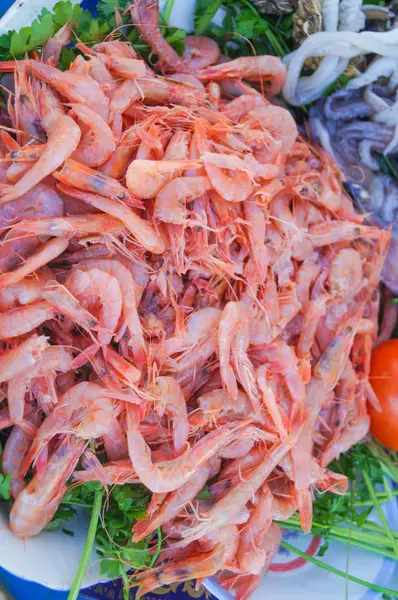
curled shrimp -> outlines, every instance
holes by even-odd
[[[41,299],[46,282],[53,277],[51,270],[45,268],[36,272],[35,276],[31,276],[24,279],[13,285],[9,286],[2,290],[0,290],[0,311],[3,312],[19,306],[24,306]]]
[[[21,373],[10,379],[8,385],[8,399],[10,419],[17,424],[21,424],[24,418],[25,406],[25,396],[31,385],[32,380],[36,378],[40,378],[51,373],[60,372],[64,373],[70,370],[72,363],[71,356],[61,347],[49,347],[44,350],[40,358],[31,366]],[[55,395],[55,401],[57,401],[56,394]]]
[[[105,162],[112,154],[115,150],[116,146],[113,132],[105,120],[96,112],[84,104],[73,104],[69,115],[76,118],[84,125],[85,131],[79,144],[72,155],[73,159],[89,167],[97,167]]]
[[[216,63],[220,55],[220,50],[217,43],[212,39],[206,36],[188,36],[184,38],[184,52],[181,59],[188,67],[193,72],[199,69],[202,69]]]
[[[208,434],[198,442],[173,461],[168,462],[164,467],[156,466],[151,459],[151,453],[139,429],[138,414],[135,406],[129,405],[127,409],[127,439],[130,459],[138,476],[151,491],[159,493],[173,491],[188,481],[201,467],[207,461],[218,452],[220,448],[232,441],[237,426],[226,426],[214,432]]]
[[[269,87],[268,92],[274,95],[280,92],[284,84],[287,71],[285,66],[279,58],[267,56],[258,56],[254,57],[246,57],[240,58],[199,70],[195,75],[201,80],[215,80],[227,78],[243,78],[250,81],[268,81]]]
[[[105,345],[109,344],[116,330],[122,311],[123,298],[119,283],[116,278],[102,270],[93,268],[94,269],[86,270],[75,269],[69,277],[66,283],[67,288],[76,299],[92,314],[92,313],[99,301],[100,307],[98,314],[98,339],[101,344]]]
[[[0,203],[2,204],[18,198],[27,192],[58,168],[74,151],[77,147],[81,136],[81,130],[71,117],[64,115],[58,119],[54,127],[49,136],[46,146],[39,159],[22,177],[19,181],[12,186],[2,184],[0,188],[4,195],[0,199]]]
[[[202,515],[203,519],[200,524],[189,528],[183,533],[185,543],[192,542],[213,531],[232,520],[246,505],[252,496],[261,486],[271,472],[279,462],[289,451],[290,447],[288,441],[284,441],[276,444],[265,455],[265,456],[258,466],[253,469],[247,479],[238,483],[235,487],[230,490],[211,508]],[[293,443],[293,435],[290,442]]]
[[[211,189],[212,185],[209,179],[203,176],[195,176],[191,177],[177,177],[173,179],[163,187],[158,193],[156,197],[154,209],[155,217],[161,221],[177,225],[184,224],[187,216],[186,203],[190,201]]]
[[[92,382],[83,382],[75,385],[62,395],[55,407],[44,420],[39,428],[22,466],[22,472],[25,474],[31,463],[35,460],[42,450],[55,435],[65,433],[73,433],[80,438],[86,440],[99,437],[109,430],[114,416],[113,400],[108,395],[112,392]]]
[[[163,503],[157,511],[148,518],[138,522],[133,529],[133,538],[134,542],[138,542],[166,522],[171,520],[180,513],[182,509],[194,499],[204,486],[208,478],[210,469],[208,464],[204,464],[201,469],[195,474],[183,485],[178,489],[168,495]]]
[[[192,160],[171,160],[153,161],[136,159],[130,163],[126,175],[126,183],[131,192],[139,197],[147,199],[156,196],[168,180],[176,175],[183,170],[193,168],[199,168],[202,166],[201,162]]]
[[[17,535],[21,537],[29,537],[37,534],[49,523],[57,509],[66,491],[66,481],[72,473],[84,449],[85,442],[71,435],[65,437],[51,457],[43,474],[36,474],[29,483],[17,496],[10,513],[10,529]]]

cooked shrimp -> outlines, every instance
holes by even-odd
[[[42,245],[34,255],[25,260],[25,262],[22,266],[11,272],[0,275],[0,289],[4,287],[10,286],[18,283],[37,269],[39,269],[64,252],[68,245],[68,240],[61,238],[55,238]]]
[[[161,585],[166,585],[191,579],[202,578],[213,575],[219,570],[223,568],[224,560],[225,548],[218,543],[210,552],[200,552],[180,560],[169,561],[166,565],[142,572],[136,575],[135,579],[139,586],[137,595],[137,599],[141,598],[145,594]]]
[[[58,120],[61,116],[65,115],[65,109],[56,91],[42,82],[38,92],[38,102],[40,115],[44,130],[48,137],[55,127]]]
[[[195,168],[199,168],[203,165],[200,161],[184,160],[164,160],[160,161],[140,160],[138,159],[131,162],[126,173],[126,182],[127,186],[136,196],[147,199],[155,197],[169,179],[168,174],[174,177],[179,173],[186,169]]]
[[[148,518],[138,522],[133,528],[133,541],[138,542],[161,526],[166,522],[171,520],[180,513],[182,509],[194,499],[204,486],[208,478],[210,469],[208,464],[204,463],[200,471],[195,474],[184,484],[178,489],[168,495],[159,509]]]
[[[109,397],[110,391],[92,382],[83,382],[75,385],[62,395],[58,403],[45,419],[39,428],[21,469],[24,474],[30,465],[37,457],[42,449],[55,435],[65,433],[73,433],[80,438],[86,440],[99,437],[108,431],[112,423],[114,412],[113,402]]]
[[[260,488],[270,473],[285,455],[289,452],[290,445],[294,440],[293,435],[290,440],[278,443],[268,452],[258,466],[254,468],[244,481],[237,483],[234,488],[230,490],[211,508],[202,515],[203,519],[201,523],[193,527],[189,528],[183,533],[183,537],[186,543],[193,541],[215,530],[225,524],[231,521],[247,503],[255,492]]]
[[[32,336],[22,342],[17,346],[11,349],[4,351],[0,358],[0,383],[7,381],[18,375],[36,363],[41,357],[45,349],[48,345],[46,337],[33,334]]]
[[[267,370],[264,365],[257,369],[257,379],[259,387],[261,391],[263,402],[282,440],[287,437],[286,418],[278,404],[272,389],[268,384],[267,379]]]
[[[65,193],[73,197],[84,201],[109,215],[118,219],[123,222],[126,227],[143,247],[147,250],[157,254],[163,253],[166,249],[166,244],[162,237],[158,234],[152,225],[137,215],[129,208],[117,202],[95,194],[84,192],[59,184],[58,188]]]
[[[191,177],[177,177],[173,179],[162,188],[157,194],[154,207],[154,216],[161,221],[177,225],[181,225],[185,223],[187,212],[185,203],[190,201],[211,189],[212,185],[209,179],[203,176],[195,176]]]
[[[131,17],[132,21],[140,35],[150,46],[158,58],[157,68],[165,72],[189,72],[189,69],[178,55],[176,51],[169,45],[163,37],[159,28],[159,7],[158,2],[152,2],[152,0],[137,0],[130,8]]]
[[[239,304],[235,302],[229,302],[225,307],[221,316],[218,331],[218,352],[220,364],[220,372],[223,383],[233,398],[237,398],[238,392],[236,378],[231,365],[231,352],[233,337],[240,320]]]
[[[17,536],[26,537],[36,535],[49,523],[57,509],[66,491],[66,482],[72,473],[84,449],[85,442],[72,435],[67,435],[51,457],[43,474],[36,474],[24,489],[18,495],[11,509],[10,516],[10,528]]]
[[[4,339],[8,339],[21,336],[34,330],[46,321],[52,318],[54,314],[54,309],[49,303],[44,300],[39,300],[25,306],[17,307],[0,314],[0,337]]]
[[[330,293],[337,298],[347,298],[354,295],[358,289],[361,283],[363,275],[361,257],[358,251],[350,248],[346,248],[339,251],[333,259],[330,265],[329,280]]]
[[[87,234],[101,232],[104,234],[109,233],[119,233],[124,230],[124,225],[121,221],[102,214],[94,215],[81,215],[58,218],[45,218],[25,220],[15,225],[12,230],[13,232],[30,233],[38,235],[47,235],[55,237],[71,238],[76,237],[85,237]]]
[[[272,521],[272,507],[273,497],[267,486],[263,486],[259,501],[252,511],[249,520],[244,526],[240,534],[237,555],[237,562],[240,569],[247,573],[258,574],[262,572],[266,559],[266,554],[262,548],[262,542],[265,534],[271,525]]]
[[[21,474],[21,465],[30,447],[31,439],[29,435],[22,428],[15,424],[5,444],[2,456],[2,469],[5,475],[11,473],[12,477],[10,487],[12,496],[15,499],[24,488],[26,484]]]
[[[193,72],[199,69],[202,69],[216,63],[220,55],[220,50],[217,43],[212,39],[206,36],[188,36],[184,38],[184,52],[181,59],[188,67]]]
[[[83,104],[72,104],[72,109],[69,113],[70,116],[77,118],[79,122],[83,123],[85,132],[82,137],[81,141],[72,155],[73,159],[89,167],[97,167],[105,162],[112,154],[115,150],[116,146],[113,132],[105,120],[95,111]]]
[[[4,194],[0,199],[0,203],[2,204],[18,198],[27,192],[58,168],[74,151],[78,145],[81,135],[80,129],[70,116],[64,115],[58,119],[54,128],[50,134],[45,149],[36,163],[23,176],[15,185],[9,186],[1,183],[0,190]]]
[[[108,198],[113,199],[125,200],[131,205],[138,207],[142,207],[142,203],[137,200],[132,198],[127,189],[114,179],[97,171],[79,163],[71,159],[67,159],[60,170],[54,173],[55,178],[65,184],[81,190],[99,194]]]
[[[28,305],[40,299],[46,282],[53,277],[53,275],[50,269],[45,268],[35,272],[34,276],[23,279],[17,283],[6,288],[0,291],[0,311],[6,311],[19,306]]]
[[[128,405],[127,410],[127,438],[130,458],[138,476],[150,490],[159,493],[176,490],[190,479],[200,469],[202,465],[218,452],[220,448],[232,441],[237,426],[225,426],[217,431],[208,434],[192,447],[187,449],[183,454],[173,461],[168,462],[164,467],[157,466],[151,462],[151,453],[139,429],[136,406]]]
[[[98,322],[97,318],[85,309],[66,287],[53,280],[46,281],[46,283],[42,291],[42,296],[53,309],[54,311],[59,312],[73,319],[73,321],[82,327],[87,330],[93,329],[97,326]]]
[[[35,60],[24,60],[23,63],[28,71],[29,71],[37,78],[55,88],[61,95],[65,97],[71,102],[84,102],[92,108],[106,121],[108,120],[108,100],[105,95],[100,86],[95,80],[88,76],[79,74],[70,70],[63,72],[54,67]],[[13,72],[17,66],[17,61],[4,61],[0,63],[0,72]],[[18,61],[18,65],[22,62]]]
[[[137,286],[131,273],[120,261],[103,259],[98,259],[93,261],[86,260],[79,263],[79,268],[82,270],[96,268],[100,269],[116,279],[118,282],[122,295],[122,307],[123,321],[117,331],[117,340],[122,337],[126,328],[130,336],[129,344],[132,348],[134,357],[139,367],[141,367],[143,363],[146,351],[146,345],[140,320],[137,309],[138,303],[136,292]]]
[[[268,258],[267,248],[265,244],[266,230],[266,224],[263,210],[254,202],[249,199],[244,202],[244,210],[245,218],[249,225],[248,236],[251,248],[251,256],[245,268],[245,272],[247,280],[253,283],[258,283],[263,284],[267,278]]]
[[[201,80],[215,80],[227,78],[240,78],[252,81],[268,81],[269,87],[266,91],[274,95],[280,92],[284,84],[287,72],[285,67],[280,58],[268,56],[256,56],[254,57],[246,57],[240,58],[202,69],[196,72],[196,76]]]
[[[68,278],[66,282],[66,286],[69,291],[89,312],[90,316],[99,304],[98,317],[98,341],[103,345],[109,344],[116,330],[121,314],[123,301],[122,292],[118,280],[101,269],[93,269],[86,270],[75,269]]]
[[[70,43],[72,35],[72,24],[67,23],[57,31],[54,36],[47,40],[44,45],[42,49],[41,55],[41,59],[44,63],[48,63],[54,66],[58,65],[61,53],[62,48]]]
[[[187,442],[188,436],[188,417],[185,399],[182,393],[180,386],[174,378],[162,376],[155,379],[148,388],[148,393],[154,398],[154,411],[161,417],[165,414],[173,421],[173,434],[174,448],[176,452],[183,450]]]
[[[17,375],[10,379],[8,385],[8,399],[10,419],[17,424],[21,424],[24,418],[25,404],[25,396],[31,385],[32,378],[40,378],[51,373],[60,372],[64,373],[71,369],[72,361],[71,356],[61,347],[54,346],[45,349],[40,357],[35,364],[26,369],[24,372]]]
[[[266,106],[261,106],[253,109],[248,113],[247,120],[247,126],[254,128],[260,127],[270,133],[276,140],[280,140],[281,150],[285,153],[290,152],[297,137],[298,133],[296,124],[290,113],[284,108],[270,104]]]

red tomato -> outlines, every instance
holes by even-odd
[[[371,421],[370,431],[381,443],[390,448],[398,451],[398,339],[391,339],[375,348],[372,353],[370,381],[382,407],[382,411],[378,412],[368,403],[368,410],[370,415]]]

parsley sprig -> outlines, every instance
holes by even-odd
[[[398,454],[387,450],[374,440],[356,445],[329,467],[334,471],[346,475],[350,481],[351,489],[345,496],[337,496],[328,492],[317,495],[313,505],[313,521],[311,534],[322,537],[323,542],[318,552],[318,557],[323,557],[327,550],[331,540],[337,541],[369,551],[398,561],[398,531],[391,529],[382,509],[382,504],[397,497],[398,491],[391,488],[390,479],[394,484],[398,484]],[[282,528],[299,531],[301,530],[299,518],[297,513],[286,521],[278,523]],[[308,556],[308,560],[330,571],[335,572],[330,566]],[[380,525],[370,518],[375,509],[379,516]],[[290,550],[301,556],[297,548],[289,545]],[[362,581],[358,581],[372,589],[376,589],[373,585]],[[377,586],[378,591],[384,591],[391,595],[391,591]],[[352,579],[347,573],[337,573]]]

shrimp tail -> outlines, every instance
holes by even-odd
[[[180,582],[195,578],[200,578],[210,576],[214,574],[223,566],[224,558],[224,551],[222,545],[217,545],[214,549],[209,552],[198,553],[186,559],[177,561],[173,561],[137,575],[136,580],[140,587],[136,596],[138,600],[151,591],[158,587],[176,582]]]

